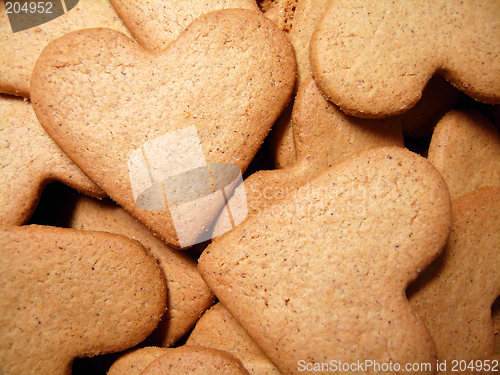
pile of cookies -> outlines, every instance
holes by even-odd
[[[13,33],[11,12],[31,9],[26,1],[0,3],[0,374],[171,374],[428,373],[476,373],[500,371],[500,47],[500,1],[234,0],[219,1],[111,0],[61,1],[65,14],[46,23]]]

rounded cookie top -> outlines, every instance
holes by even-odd
[[[426,159],[399,147],[386,147],[362,151],[335,165],[274,202],[207,247],[199,261],[200,273],[217,297],[282,372],[294,374],[302,373],[299,363],[305,365],[332,361],[353,362],[366,358],[388,363],[398,363],[403,368],[407,363],[422,362],[436,363],[434,345],[422,321],[413,313],[405,296],[406,287],[442,252],[451,226],[451,200],[444,181],[437,171]]]
[[[432,136],[428,152],[428,159],[442,175],[448,186],[452,200],[456,199],[467,193],[482,187],[491,186],[500,187],[500,134],[497,128],[482,114],[475,110],[451,110],[437,123]]]
[[[166,289],[164,277],[155,259],[137,242],[120,235],[41,226],[0,226],[0,242],[2,246],[0,269],[0,286],[3,291],[0,301],[0,354],[0,368],[8,374],[32,373],[41,374],[70,374],[71,365],[74,358],[121,351],[138,344],[154,330],[165,311],[166,299]]]
[[[478,0],[458,1],[394,1],[390,0],[378,1],[367,0],[355,1],[348,0],[331,2],[312,38],[310,56],[312,71],[321,89],[327,98],[337,104],[344,112],[361,117],[382,117],[403,113],[413,106],[419,99],[426,84],[434,73],[441,74],[459,89],[475,99],[493,104],[500,102],[500,5],[500,1],[486,2]]]
[[[206,169],[210,163],[231,163],[244,172],[291,95],[295,79],[295,61],[292,48],[284,32],[260,13],[239,9],[231,9],[208,13],[198,18],[161,54],[153,54],[119,33],[104,29],[93,29],[69,34],[48,46],[38,60],[32,80],[32,99],[37,116],[44,127],[59,146],[84,172],[117,202],[174,247],[185,247],[184,243],[192,245],[210,225],[223,204],[223,199],[216,194],[211,195],[213,187]],[[178,204],[166,203],[165,193],[183,202]],[[185,189],[183,177],[198,176],[188,181],[194,189]],[[211,202],[191,198],[189,192],[198,193]],[[181,211],[179,220],[174,223],[174,207]],[[185,236],[179,235],[179,226],[185,230]],[[201,172],[189,176],[191,170]],[[183,209],[188,202],[190,209]]]

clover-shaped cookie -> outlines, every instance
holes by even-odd
[[[428,159],[442,175],[448,186],[453,200],[469,192],[485,186],[500,186],[500,135],[498,130],[486,117],[476,110],[451,110],[439,121],[434,130],[428,152]]]
[[[60,181],[86,194],[98,197],[103,197],[107,195],[85,175],[61,150],[54,142],[40,124],[37,119],[30,103],[20,98],[0,94],[0,224],[21,225],[28,221],[36,206],[44,186],[50,182],[56,180]]]
[[[422,1],[369,1],[349,1],[332,1],[316,30],[311,41],[310,52],[311,67],[318,85],[327,98],[336,104],[346,113],[362,117],[383,117],[403,113],[413,106],[419,99],[426,84],[434,73],[440,74],[460,90],[477,100],[493,104],[500,103],[500,32],[500,1],[487,2],[474,0],[438,2],[430,0]]]
[[[0,62],[0,92],[30,98],[30,83],[31,75],[37,59],[45,47],[52,41],[73,31],[99,27],[106,27],[131,35],[115,11],[109,0],[79,0],[77,4],[67,13],[51,21],[29,29],[13,33],[6,14],[1,11],[4,4],[0,4],[0,49],[3,53]]]
[[[138,344],[154,330],[165,310],[166,290],[164,279],[155,259],[137,242],[123,236],[106,233],[37,226],[0,226],[0,241],[2,248],[0,254],[0,286],[3,294],[0,300],[0,367],[3,374],[70,374],[72,361],[78,357],[88,357],[103,353],[118,352]]]
[[[284,33],[265,17],[257,12],[233,9],[209,13],[198,18],[161,54],[154,55],[121,34],[110,30],[96,29],[72,33],[49,45],[38,60],[32,80],[32,98],[36,113],[42,124],[55,141],[82,170],[117,202],[173,246],[182,247],[178,228],[182,226],[184,243],[192,244],[212,223],[225,201],[217,186],[220,177],[212,167],[223,164],[239,168],[243,172],[260,146],[271,126],[288,101],[295,80],[295,63],[293,51]],[[173,218],[172,209],[189,207]]]
[[[311,76],[305,79],[296,96],[292,113],[293,125],[294,147],[297,160],[291,167],[277,170],[255,172],[245,180],[245,185],[250,211],[258,211],[274,200],[281,197],[285,193],[296,188],[338,162],[357,152],[374,147],[395,146],[403,147],[404,143],[400,119],[396,117],[381,119],[363,119],[346,115],[336,106],[325,99],[319,90],[313,78]]]
[[[301,187],[292,191],[208,246],[199,260],[199,269],[206,282],[227,309],[283,373],[298,374],[319,364],[329,363],[322,371],[333,371],[329,364],[364,362],[361,372],[377,371],[365,364],[366,359],[407,371],[413,363],[435,363],[435,347],[422,320],[414,314],[405,296],[406,287],[441,253],[451,226],[451,202],[445,183],[437,171],[426,159],[400,147],[387,147],[362,151],[335,165]],[[429,368],[421,372],[432,373]]]
[[[436,344],[438,358],[440,362],[448,361],[448,372],[453,360],[471,361],[481,359],[495,355],[494,333],[491,312],[492,304],[500,294],[500,187],[485,187],[466,194],[453,202],[453,226],[445,250],[436,260],[417,280],[409,289],[409,299],[414,309],[425,322]],[[474,368],[481,369],[475,363]]]

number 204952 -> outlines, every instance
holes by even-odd
[[[474,371],[499,372],[498,360],[472,360],[468,361],[464,360],[452,360],[450,364],[451,364],[450,370],[454,372]]]
[[[6,9],[6,13],[10,14],[15,13],[44,13],[51,14],[53,5],[51,2],[27,2],[23,3],[17,2],[6,2],[5,5]]]
[[[4,1],[6,11],[13,33],[23,31],[43,24],[55,20],[76,7],[80,0],[62,0],[40,1],[32,1],[21,0],[17,1]]]

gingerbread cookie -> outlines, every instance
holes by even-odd
[[[293,26],[288,35],[295,51],[297,63],[297,86],[300,87],[305,79],[307,79],[312,73],[309,57],[310,41],[315,29],[326,11],[329,1],[325,0],[298,0],[296,8],[295,15],[293,19]]]
[[[239,360],[227,352],[214,349],[195,346],[180,346],[182,347],[168,349],[166,353],[155,360],[142,372],[142,375],[158,375],[167,373],[173,375],[190,374],[201,375],[210,374],[233,375],[249,375]]]
[[[107,372],[107,375],[140,375],[149,364],[162,355],[168,352],[169,348],[159,347],[143,347],[145,348],[134,349],[126,352],[117,359],[111,366]]]
[[[110,30],[98,29],[72,33],[48,46],[38,61],[32,80],[32,97],[36,113],[42,124],[57,143],[82,170],[117,202],[173,246],[186,247],[196,243],[209,228],[225,201],[214,179],[222,177],[237,183],[239,170],[244,171],[257,151],[273,123],[286,105],[292,91],[295,75],[295,61],[292,49],[285,34],[263,15],[251,11],[232,9],[208,13],[195,20],[169,47],[163,54],[153,55],[121,34]],[[186,182],[193,188],[186,189]],[[232,220],[237,224],[235,213]],[[223,168],[214,173],[216,167]]]
[[[412,1],[351,1],[332,1],[311,39],[310,56],[312,70],[319,87],[326,97],[348,114],[368,118],[383,117],[404,113],[418,102],[427,83],[433,74],[438,73],[460,90],[477,100],[492,104],[500,103],[500,61],[497,57],[500,53],[500,1],[486,2],[476,0],[439,2],[431,1],[418,2]]]
[[[326,9],[329,2],[328,0],[298,0],[296,6],[292,23],[292,29],[287,33],[294,49],[297,62],[297,78],[295,88],[298,92],[304,80],[311,75],[311,70],[309,60],[309,44],[311,36]],[[284,168],[292,166],[296,159],[293,137],[293,125],[291,117],[293,103],[291,103],[288,111],[280,116],[279,120],[273,127],[269,135],[270,149],[271,158],[277,168]]]
[[[37,119],[30,103],[20,98],[0,94],[0,224],[20,225],[26,223],[35,209],[44,186],[51,181],[58,180],[86,194],[98,197],[103,197],[107,195],[96,185],[65,155],[44,130]]]
[[[185,0],[181,1],[147,0],[134,1],[126,0],[110,0],[119,15],[141,45],[148,49],[158,52],[167,50],[170,43],[177,38],[180,33],[195,19],[204,14],[215,10],[236,8],[249,10],[260,12],[255,0],[231,0],[227,1],[213,0],[195,1],[197,0]]]
[[[474,110],[452,110],[444,116],[435,128],[428,151],[428,159],[439,171],[448,185],[452,199],[456,199],[465,194],[481,187],[490,186],[500,186],[500,134],[494,125],[482,114]]]
[[[144,225],[137,221],[123,209],[109,200],[97,200],[70,191],[65,197],[60,198],[64,193],[59,192],[58,196],[61,201],[57,203],[62,209],[67,208],[66,212],[61,212],[61,220],[53,223],[52,225],[90,231],[100,231],[124,235],[140,242],[157,260],[165,276],[168,294],[166,306],[167,310],[155,331],[146,340],[149,345],[162,346],[172,346],[192,328],[203,312],[213,304],[214,296],[201,278],[197,269],[197,262],[187,253],[174,250],[149,231]],[[50,209],[55,210],[54,203]]]
[[[219,302],[204,313],[187,339],[186,345],[195,345],[227,351],[240,360],[245,368],[250,374],[263,375],[280,375],[279,371],[240,325],[236,321],[222,304]]]
[[[333,370],[341,363],[355,363],[366,359],[406,369],[413,363],[435,363],[435,347],[422,320],[414,314],[405,296],[406,287],[441,253],[451,226],[451,202],[445,183],[437,171],[426,159],[399,147],[387,147],[362,151],[342,161],[287,195],[208,246],[199,261],[200,272],[213,292],[283,374],[298,374],[309,369],[322,373]],[[433,373],[429,367],[421,373]],[[365,367],[361,371],[377,371]]]
[[[0,230],[0,242],[2,246],[0,269],[0,285],[2,292],[0,303],[0,367],[3,374],[70,374],[72,361],[76,358],[121,351],[138,344],[154,330],[165,310],[166,294],[165,281],[155,259],[137,242],[122,236],[105,233],[36,226],[2,226]]]
[[[445,249],[439,257],[418,279],[409,289],[408,294],[411,305],[425,322],[436,345],[439,362],[448,361],[448,372],[453,360],[471,361],[481,359],[495,354],[494,335],[491,313],[492,304],[500,294],[500,231],[500,188],[486,187],[466,194],[453,202],[453,226]]]
[[[0,50],[2,54],[0,61],[0,92],[30,98],[30,83],[31,75],[37,59],[45,47],[52,41],[73,31],[91,28],[102,27],[114,29],[130,36],[129,32],[108,0],[80,0],[70,11],[54,20],[20,32],[13,33],[4,6],[4,2],[0,2]]]

